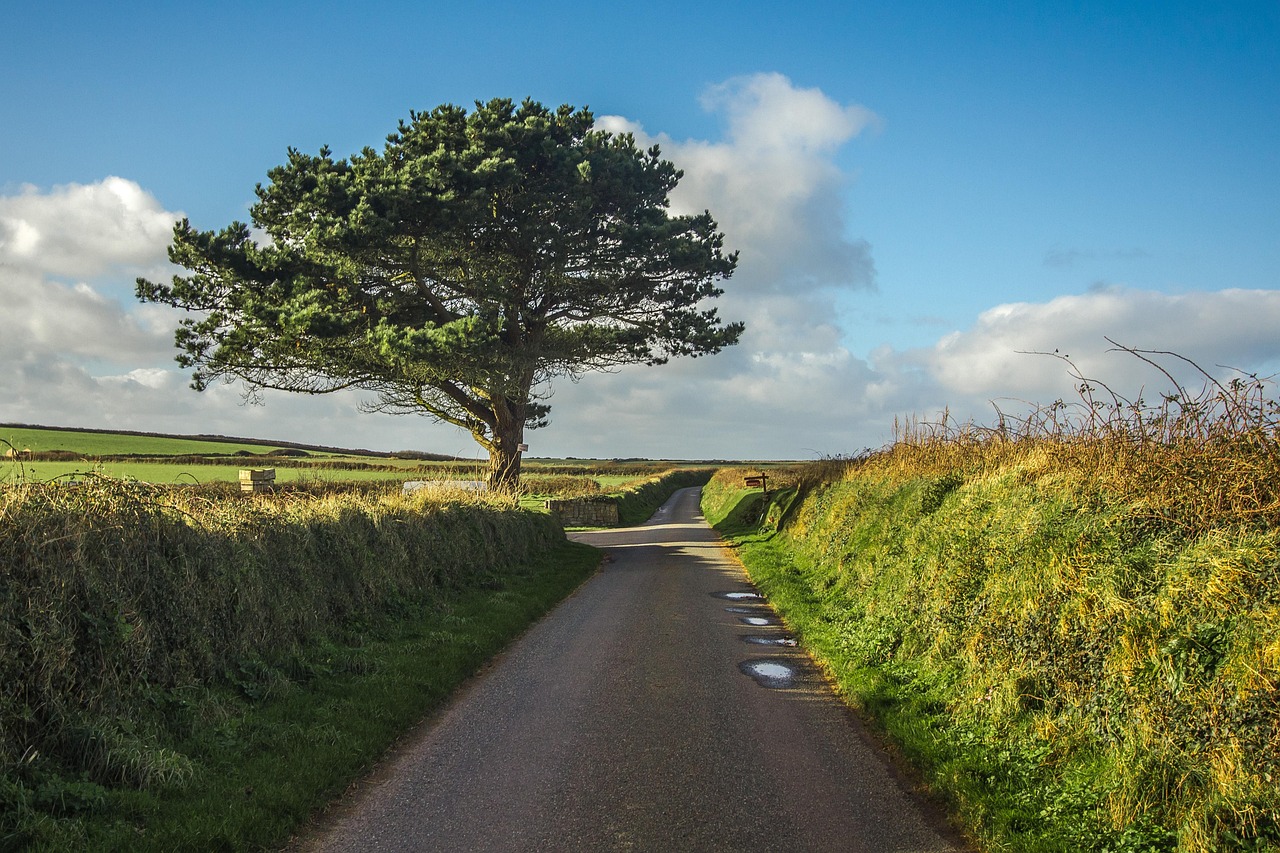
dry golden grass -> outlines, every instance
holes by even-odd
[[[1152,518],[1195,532],[1237,522],[1280,525],[1280,406],[1270,380],[1247,374],[1223,383],[1201,369],[1205,382],[1198,392],[1179,384],[1156,360],[1157,356],[1187,361],[1178,355],[1117,347],[1159,368],[1174,388],[1155,403],[1123,397],[1098,380],[1085,377],[1067,362],[1078,382],[1079,399],[1072,404],[1060,400],[1017,418],[1001,413],[996,427],[954,422],[945,411],[936,422],[915,418],[895,424],[895,443],[886,450],[854,459],[831,459],[815,479],[831,482],[833,469],[842,467],[845,475],[867,470],[891,476],[912,477],[1018,469],[1035,479],[1051,471],[1141,509]]]

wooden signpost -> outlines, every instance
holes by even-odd
[[[767,477],[763,474],[751,475],[744,478],[744,483],[747,488],[761,488],[766,496],[767,494]]]

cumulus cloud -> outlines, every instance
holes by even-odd
[[[132,300],[133,282],[138,275],[159,279],[173,273],[165,255],[179,212],[167,211],[153,196],[133,181],[113,176],[96,183],[59,186],[46,191],[28,185],[12,196],[0,196],[0,401],[0,421],[190,433],[239,435],[383,449],[446,448],[440,452],[469,453],[471,448],[450,428],[434,428],[424,419],[371,417],[358,413],[359,395],[352,392],[320,398],[268,393],[265,406],[246,406],[239,388],[220,384],[200,394],[189,389],[189,377],[174,364],[173,332],[183,312]]]
[[[16,196],[0,197],[0,262],[6,269],[48,276],[91,278],[118,266],[148,266],[163,260],[175,219],[182,215],[166,211],[160,203],[134,182],[117,177],[109,177],[95,184],[67,184],[44,193],[34,186],[25,186]]]
[[[630,448],[628,455],[662,456],[678,446],[682,455],[708,458],[765,453],[785,445],[825,451],[864,409],[860,388],[868,382],[869,367],[842,347],[840,329],[834,324],[836,292],[874,288],[875,269],[869,244],[846,233],[843,211],[851,182],[835,160],[844,145],[882,122],[869,108],[839,103],[818,89],[799,87],[778,73],[738,77],[706,90],[701,105],[724,120],[722,140],[677,140],[664,133],[649,134],[638,122],[619,116],[599,117],[597,125],[614,133],[632,133],[643,148],[654,144],[685,173],[671,200],[674,213],[711,212],[726,235],[726,245],[740,251],[739,265],[716,306],[724,318],[747,323],[741,343],[710,359],[676,361],[659,369],[629,368],[610,376],[589,375],[576,384],[556,387],[552,426],[545,435],[557,446],[576,446],[582,455],[615,455],[618,447]]]
[[[46,360],[68,358],[94,359],[117,364],[125,364],[141,359],[150,360],[171,351],[173,320],[162,321],[159,315],[171,316],[169,312],[130,309],[82,282],[69,285],[33,274],[11,273],[0,264],[0,299],[5,307],[0,319],[0,356],[8,360],[35,358]]]
[[[0,303],[6,308],[0,316],[0,357],[10,364],[47,364],[69,360],[92,360],[125,366],[171,354],[172,314],[154,306],[147,308],[121,302],[107,293],[133,281],[129,274],[159,268],[166,263],[166,250],[177,213],[168,212],[136,183],[112,176],[96,184],[59,186],[46,193],[25,186],[18,195],[0,198]]]
[[[172,364],[175,315],[171,310],[124,301],[112,294],[131,291],[134,276],[164,269],[173,223],[181,214],[169,211],[135,182],[111,176],[95,184],[71,184],[43,191],[27,185],[15,195],[0,197],[0,345],[0,398],[5,400],[3,420],[73,425],[113,426],[135,411],[174,409],[171,386],[181,377],[161,364]]]
[[[637,122],[618,116],[599,117],[597,125],[614,133],[632,133],[643,148],[658,143],[664,155],[684,171],[684,177],[671,198],[674,212],[693,213],[709,208],[726,234],[726,244],[741,251],[741,262],[734,280],[734,292],[795,294],[820,287],[867,288],[874,286],[875,268],[867,242],[846,236],[843,217],[844,195],[850,183],[833,159],[843,145],[881,120],[861,105],[841,105],[817,89],[800,88],[778,73],[738,77],[706,90],[702,105],[726,121],[723,141],[675,140],[664,133],[650,134]]]
[[[880,120],[862,106],[839,104],[817,90],[799,88],[778,74],[735,79],[708,91],[702,103],[725,118],[724,139],[678,141],[617,116],[601,120],[610,130],[634,132],[642,144],[656,143],[686,174],[675,200],[682,211],[710,209],[726,231],[728,244],[743,247],[738,273],[727,284],[721,313],[749,324],[741,343],[708,361],[676,362],[657,370],[628,369],[615,376],[589,376],[557,393],[552,433],[577,443],[587,455],[604,455],[621,445],[640,455],[660,455],[673,446],[700,458],[802,458],[879,447],[893,439],[894,419],[933,418],[945,409],[954,418],[990,423],[997,407],[1010,413],[1072,396],[1076,382],[1062,360],[1032,353],[1058,351],[1088,375],[1102,379],[1128,397],[1165,390],[1166,379],[1139,359],[1111,351],[1107,338],[1133,348],[1175,351],[1225,379],[1234,374],[1222,365],[1265,374],[1280,368],[1280,292],[1236,290],[1172,294],[1107,285],[1045,302],[998,305],[981,314],[969,328],[943,334],[933,345],[899,350],[886,343],[862,358],[844,347],[832,296],[838,289],[870,287],[875,273],[869,245],[847,235],[840,214],[852,185],[836,166],[836,151]],[[1100,253],[1056,248],[1045,257],[1049,265],[1070,266]],[[1203,379],[1178,359],[1162,358],[1180,382],[1195,390]],[[1140,249],[1101,252],[1110,259],[1144,258]]]
[[[811,336],[795,335],[772,351],[758,351],[735,361],[734,373],[701,372],[698,361],[676,363],[658,370],[631,369],[616,377],[586,377],[574,391],[574,404],[560,410],[562,424],[591,455],[610,455],[609,448],[623,444],[639,455],[660,455],[675,445],[698,458],[810,458],[880,447],[892,440],[895,420],[936,420],[944,410],[953,421],[992,424],[1000,412],[1017,417],[1059,399],[1075,402],[1077,382],[1069,365],[1047,353],[1067,357],[1087,377],[1100,380],[1127,399],[1157,400],[1162,392],[1175,390],[1159,370],[1110,344],[1107,339],[1133,349],[1167,351],[1191,360],[1221,382],[1248,372],[1271,378],[1280,368],[1280,291],[1235,289],[1179,294],[1112,288],[1035,303],[1011,303],[987,309],[970,327],[944,335],[931,346],[899,350],[885,344],[862,359],[838,345],[833,326],[813,326]],[[1188,391],[1198,393],[1206,380],[1195,368],[1173,355],[1153,357]]]
[[[940,390],[962,400],[1005,395],[1047,402],[1062,394],[1068,378],[1061,361],[1028,355],[1033,352],[1054,352],[1069,357],[1083,374],[1100,379],[1127,396],[1135,396],[1145,387],[1170,390],[1168,381],[1138,358],[1115,352],[1106,339],[1136,350],[1172,352],[1192,361],[1217,378],[1231,378],[1239,370],[1265,373],[1280,365],[1280,344],[1274,332],[1280,325],[1280,291],[1235,289],[1177,294],[1110,288],[1084,294],[1062,296],[1043,303],[1011,303],[986,310],[971,329],[946,335],[932,347],[904,354],[903,360],[929,375]],[[1197,390],[1205,379],[1181,358],[1162,356],[1157,359],[1182,383]]]

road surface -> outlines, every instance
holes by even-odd
[[[643,527],[573,534],[607,552],[603,569],[505,653],[327,818],[323,827],[295,847],[307,851],[805,851],[862,851],[914,853],[963,849],[915,798],[820,678],[698,512],[698,489],[682,490]]]

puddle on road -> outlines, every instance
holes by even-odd
[[[744,642],[754,645],[791,647],[797,646],[797,642],[794,638],[786,637],[768,637],[756,635],[749,635],[742,638]]]
[[[730,606],[725,608],[726,612],[741,614],[751,614],[760,612],[760,608]]]
[[[740,621],[747,625],[756,626],[766,626],[772,624],[770,619],[759,617],[740,617]]]
[[[713,593],[713,595],[731,600],[743,601],[744,600],[754,600],[759,601],[764,599],[759,593],[751,592],[736,591],[734,592],[725,592]]]
[[[797,676],[796,670],[790,666],[775,660],[765,659],[743,661],[739,666],[740,670],[745,674],[755,679],[761,686],[773,688],[784,688],[792,685]]]

